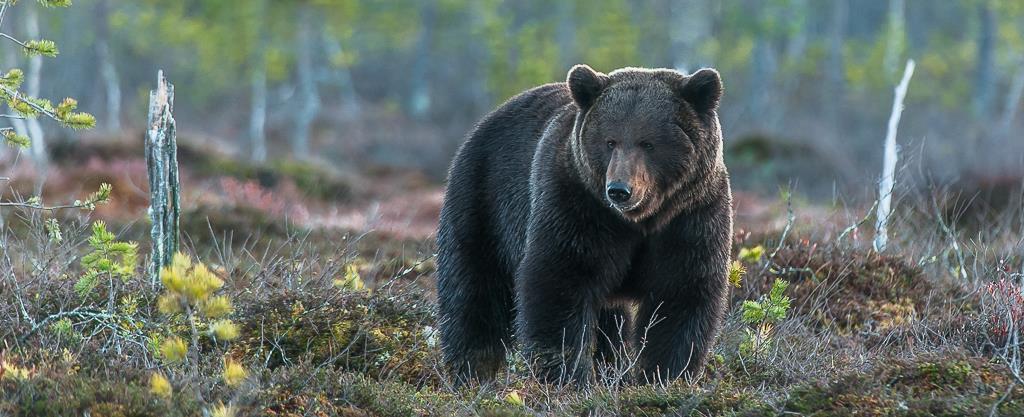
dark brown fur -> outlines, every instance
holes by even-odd
[[[731,237],[731,195],[722,153],[722,139],[716,111],[722,84],[715,70],[702,70],[689,76],[670,70],[622,69],[606,75],[578,65],[569,72],[566,83],[542,86],[519,95],[482,120],[459,151],[451,169],[438,238],[439,307],[443,354],[456,378],[491,377],[504,362],[505,348],[518,341],[541,375],[549,379],[589,379],[593,356],[606,357],[622,343],[638,346],[642,336],[648,341],[638,364],[645,377],[663,379],[696,374],[701,368],[723,318]],[[613,202],[607,187],[617,181],[632,190],[628,200]],[[620,341],[615,317],[623,317],[628,323]],[[645,336],[636,331],[652,320],[660,320]]]

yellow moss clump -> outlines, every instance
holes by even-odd
[[[339,288],[357,291],[363,290],[365,289],[365,285],[360,274],[358,265],[354,263],[350,263],[345,266],[344,276],[343,278],[334,280],[334,285]]]
[[[248,377],[248,373],[243,366],[229,357],[225,357],[224,361],[223,380],[229,386],[235,386],[243,382]]]
[[[214,320],[207,328],[209,335],[219,341],[230,341],[238,338],[241,332],[237,325],[225,318],[235,310],[229,296],[214,294],[224,286],[224,281],[215,274],[203,263],[194,263],[188,256],[176,252],[170,265],[161,269],[161,280],[166,290],[159,298],[157,304],[159,311],[166,315],[184,313],[193,326],[203,319]]]
[[[233,306],[229,297],[222,295],[216,296],[209,299],[201,306],[203,313],[210,318],[220,318],[228,315],[233,312]]]
[[[156,372],[151,375],[149,383],[150,383],[150,392],[158,396],[168,399],[172,396],[173,389],[167,378],[161,373]]]
[[[222,403],[212,409],[209,414],[212,417],[233,417],[238,413],[233,405],[226,405]]]
[[[2,361],[0,364],[0,374],[1,379],[25,380],[31,377],[31,373],[29,369],[21,367],[16,364],[6,361]]]
[[[164,340],[160,347],[160,351],[164,359],[170,362],[180,362],[185,358],[187,351],[186,343],[180,337],[174,336]]]
[[[215,322],[210,325],[210,331],[216,340],[221,341],[229,341],[237,339],[240,335],[240,331],[237,325],[231,321],[226,319],[224,320],[220,320]]]
[[[165,289],[157,301],[158,311],[171,317],[172,324],[183,317],[192,340],[191,348],[181,337],[173,333],[160,344],[159,350],[165,361],[170,363],[183,362],[193,348],[192,354],[199,356],[201,347],[197,340],[201,334],[206,334],[217,342],[225,342],[237,339],[241,336],[241,328],[227,317],[235,311],[230,297],[216,292],[224,287],[225,282],[201,262],[193,262],[188,256],[177,252],[172,259],[171,265],[162,268],[160,277]],[[238,385],[246,379],[248,374],[245,368],[229,358],[224,358],[223,381],[230,386]],[[151,379],[151,390],[155,393],[169,392],[170,384],[162,374],[155,374]],[[226,407],[222,405],[209,411],[210,415],[230,416],[235,414],[233,407]],[[187,366],[199,367],[199,363],[186,363]]]

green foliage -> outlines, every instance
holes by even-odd
[[[56,57],[59,52],[57,46],[53,41],[43,39],[41,40],[31,40],[24,43],[23,48],[24,51],[27,56],[39,56]]]
[[[3,137],[6,144],[10,146],[21,148],[27,148],[31,144],[30,140],[27,136],[21,135],[16,133],[13,128],[4,128],[0,129],[0,133]]]
[[[743,264],[738,261],[733,261],[730,265],[728,276],[728,281],[730,285],[736,288],[742,288],[742,278],[747,273],[746,269]]]
[[[764,249],[762,245],[758,245],[751,248],[745,247],[740,249],[738,256],[741,261],[752,264],[760,262],[762,257],[764,253]]]
[[[92,234],[87,242],[93,251],[82,258],[81,263],[84,273],[74,286],[76,292],[82,297],[88,296],[105,276],[109,280],[119,279],[125,283],[131,277],[136,269],[137,253],[137,244],[133,242],[124,242],[116,240],[116,236],[107,230],[105,223],[101,221],[95,221],[92,226]]]
[[[112,186],[107,183],[102,183],[97,191],[89,195],[84,201],[76,200],[72,205],[83,208],[90,211],[95,210],[97,205],[106,203],[109,201],[112,190]]]
[[[333,284],[337,287],[352,290],[364,290],[365,285],[359,272],[358,265],[351,263],[345,266],[344,277],[341,279],[336,279]]]
[[[55,218],[48,218],[45,223],[45,227],[50,240],[53,243],[60,243],[63,241],[63,237],[60,226],[59,221]]]
[[[757,357],[764,354],[773,344],[774,326],[785,319],[791,305],[791,299],[784,294],[789,285],[788,281],[776,279],[767,295],[763,295],[758,301],[748,300],[743,302],[741,306],[741,316],[743,323],[748,326],[745,330],[745,336],[740,345],[740,354]]]
[[[33,118],[42,115],[46,116],[56,121],[63,126],[73,129],[88,129],[94,127],[96,122],[95,117],[87,113],[74,112],[77,102],[69,98],[64,100],[56,109],[49,100],[29,96],[18,91],[24,80],[24,73],[19,69],[15,68],[7,71],[0,79],[0,101],[6,102],[7,106],[14,112],[14,117]],[[21,46],[27,56],[39,56],[54,57],[58,55],[59,51],[55,42],[44,39],[21,41],[9,35],[4,34],[7,39]],[[23,135],[18,135],[11,128],[5,127],[0,130],[6,144],[23,148],[29,146],[30,139]],[[46,7],[67,7],[72,4],[72,0],[38,0],[38,3]],[[12,0],[3,2],[6,9],[14,6],[18,3]]]
[[[44,6],[50,8],[68,7],[72,5],[72,0],[38,0],[39,3]]]
[[[6,87],[10,89],[19,89],[24,80],[24,76],[23,72],[19,69],[14,68],[10,70],[4,75],[0,79],[0,86]]]

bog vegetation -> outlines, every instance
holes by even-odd
[[[675,415],[1023,415],[1024,391],[1020,345],[1024,315],[1024,184],[1011,170],[961,176],[958,183],[924,175],[942,155],[960,154],[965,139],[1012,145],[985,127],[1014,122],[1015,60],[1021,52],[1020,9],[1015,2],[986,1],[885,3],[851,2],[731,1],[681,14],[673,2],[601,2],[601,8],[571,1],[548,13],[546,2],[426,1],[411,4],[332,1],[292,2],[107,2],[0,0],[0,31],[19,52],[4,60],[0,128],[8,146],[0,167],[0,416],[152,416]],[[769,132],[736,142],[725,154],[738,183],[729,316],[704,375],[699,380],[635,386],[626,378],[634,352],[626,352],[587,388],[541,384],[513,350],[506,371],[494,382],[454,388],[441,368],[435,328],[433,236],[441,194],[435,167],[404,163],[394,149],[429,157],[445,132],[466,130],[459,114],[476,114],[524,86],[561,79],[562,63],[580,59],[606,70],[626,63],[686,67],[715,63],[726,75],[733,128]],[[847,138],[851,147],[880,148],[884,122],[871,109],[887,108],[896,72],[874,71],[911,55],[919,60],[901,132],[937,132],[925,158],[904,158],[894,194],[887,249],[881,254],[872,247],[875,199],[814,195],[821,182],[778,188],[777,180],[839,167],[800,159],[821,149],[802,140],[779,143],[775,134],[813,123],[800,116],[822,87],[846,89],[830,114],[840,126],[878,126],[832,131],[824,142]],[[141,135],[120,135],[120,117],[141,119],[143,106],[129,94],[154,72],[127,62],[161,62],[179,81],[180,124],[196,120],[180,141],[182,249],[153,281],[145,268],[150,252],[147,183]],[[791,93],[769,111],[747,85],[763,79]],[[419,133],[406,148],[367,131],[394,124]],[[70,79],[94,51],[101,75],[99,84]],[[102,116],[92,134],[81,136],[67,128],[91,128],[95,120],[61,97],[69,92]],[[324,167],[332,148],[367,149],[370,142],[379,151],[341,157],[343,169]],[[672,31],[677,22],[710,23],[694,37]],[[34,19],[58,42],[19,34]],[[242,116],[217,106],[241,100],[254,106]],[[344,146],[326,140],[339,125],[350,129]],[[245,134],[217,125],[233,118],[245,119]],[[965,34],[948,29],[965,14],[973,23]],[[961,78],[954,69],[973,68],[989,77]],[[188,117],[217,108],[222,121]],[[455,144],[453,138],[436,151],[438,165]],[[848,176],[869,182],[879,171],[873,161],[870,172]],[[442,62],[473,62],[444,71]],[[34,163],[18,162],[25,146]],[[960,114],[965,100],[979,110]],[[227,139],[211,142],[202,129]],[[741,128],[751,113],[764,116]],[[53,79],[41,88],[31,78]],[[17,61],[25,71],[5,68]]]

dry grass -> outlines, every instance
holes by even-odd
[[[186,250],[211,267],[236,305],[232,317],[241,327],[243,337],[229,345],[202,339],[202,356],[189,371],[162,361],[154,345],[168,334],[188,331],[180,323],[155,311],[160,284],[148,282],[141,267],[133,279],[84,299],[74,292],[91,218],[80,212],[63,217],[63,242],[48,238],[39,212],[7,212],[0,236],[0,293],[8,302],[0,305],[0,416],[81,415],[102,416],[203,415],[219,404],[230,404],[238,415],[314,416],[515,415],[659,416],[664,415],[1019,415],[1024,413],[1024,382],[1019,351],[1022,265],[1018,203],[984,213],[989,228],[950,216],[946,190],[936,189],[902,193],[890,251],[880,256],[866,245],[865,230],[842,232],[863,217],[866,207],[851,209],[792,203],[793,223],[787,226],[787,204],[741,195],[736,250],[763,246],[763,257],[743,260],[748,273],[732,295],[733,307],[705,374],[698,380],[636,386],[628,381],[630,351],[588,387],[544,385],[531,377],[530,369],[512,351],[508,369],[492,382],[453,389],[441,369],[434,327],[432,242],[429,236],[331,229],[289,222],[263,207],[203,205],[185,207]],[[790,281],[791,311],[774,330],[771,348],[755,357],[739,353],[745,326],[740,319],[739,303],[760,297],[776,278]],[[126,210],[100,214],[117,218],[122,238],[145,241],[145,223]],[[219,375],[225,355],[240,361],[251,375],[240,387],[226,387]],[[175,392],[168,400],[147,387],[153,370],[166,372]],[[336,286],[356,271],[369,290]],[[117,311],[104,311],[109,292],[114,291]],[[423,201],[402,201],[402,205],[434,204],[425,196]]]

